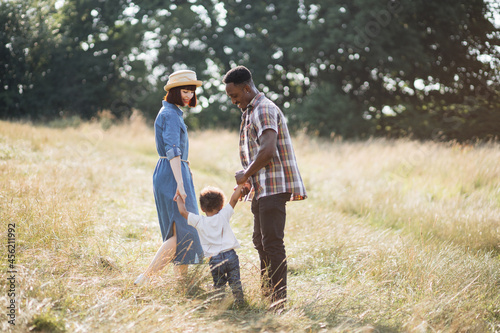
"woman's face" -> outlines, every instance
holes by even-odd
[[[185,89],[181,89],[181,98],[183,102],[183,106],[188,106],[190,102],[194,95],[194,91],[189,90]]]

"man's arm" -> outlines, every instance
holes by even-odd
[[[177,203],[178,208],[181,215],[187,220],[188,218],[189,213],[186,208],[185,203],[182,197],[178,195],[176,199],[174,199]]]
[[[260,142],[260,148],[254,161],[250,164],[246,170],[242,170],[237,172],[235,176],[237,184],[240,185],[246,183],[249,178],[269,163],[275,154],[277,142],[277,134],[274,130],[270,129],[266,129],[259,138]]]

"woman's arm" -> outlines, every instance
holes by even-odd
[[[179,195],[182,199],[184,202],[187,196],[184,187],[182,174],[181,167],[181,160],[180,156],[176,156],[170,160],[170,165],[173,172],[173,174],[177,184],[177,189],[174,198],[175,201]]]

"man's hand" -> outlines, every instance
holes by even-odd
[[[236,198],[240,201],[244,201],[242,200],[250,193],[252,186],[249,182],[244,183],[246,184],[240,185],[236,185],[234,188],[235,193],[238,193],[238,197]],[[235,195],[234,192],[233,195]]]
[[[248,195],[250,193],[252,186],[249,182],[247,182],[242,189],[242,197]]]
[[[248,179],[245,175],[245,170],[240,170],[235,173],[235,177],[237,185],[241,185],[246,183],[248,180]]]

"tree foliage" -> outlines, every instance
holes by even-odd
[[[162,88],[170,73],[177,69],[188,68],[195,70],[204,84],[199,91],[200,108],[188,116],[187,122],[193,127],[239,127],[239,111],[229,105],[221,80],[226,71],[238,63],[251,68],[257,86],[281,106],[289,120],[291,128],[322,136],[364,137],[373,135],[396,136],[409,135],[419,138],[447,139],[454,138],[462,140],[498,136],[500,131],[500,47],[500,31],[493,23],[493,12],[500,14],[499,5],[487,0],[443,0],[438,2],[401,0],[293,0],[277,1],[225,0],[153,1],[101,0],[66,0],[57,9],[54,0],[11,1],[0,3],[0,23],[5,28],[0,38],[1,66],[7,69],[0,77],[1,117],[49,118],[63,112],[72,112],[87,118],[106,108],[119,116],[127,116],[132,108],[141,109],[150,119],[154,118],[164,94]]]
[[[128,1],[122,0],[101,1],[97,0],[65,0],[61,8],[56,9],[54,0],[33,0],[28,2],[15,0],[1,3],[0,16],[4,27],[1,64],[9,69],[1,78],[3,91],[1,95],[7,97],[2,105],[1,114],[3,118],[26,117],[33,119],[48,119],[65,112],[77,114],[87,119],[103,109],[108,109],[117,114],[127,113],[131,107],[127,102],[127,94],[136,86],[142,83],[147,73],[143,64],[133,59],[141,51],[137,48],[143,38],[140,26],[131,24],[131,19],[124,15],[123,11],[128,5]]]

